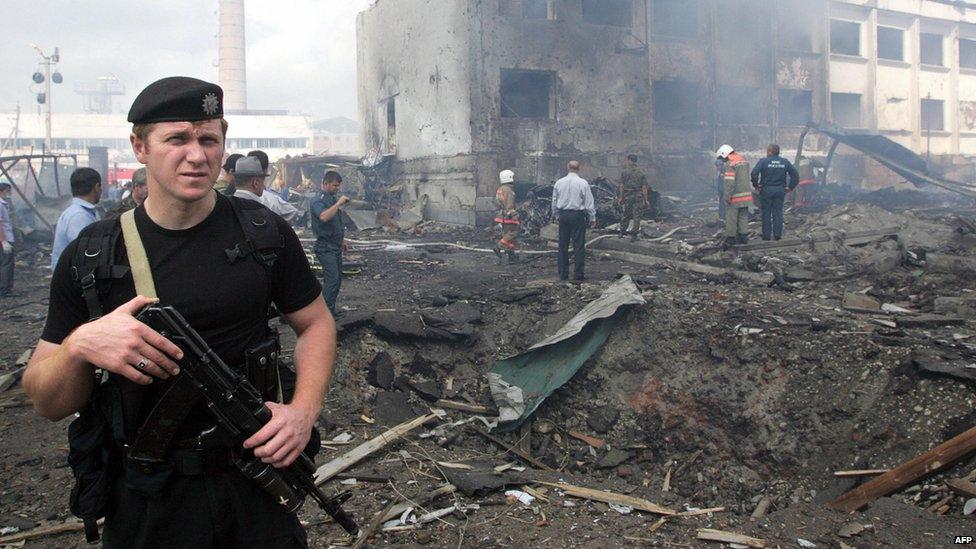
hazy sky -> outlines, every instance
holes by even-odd
[[[163,76],[186,75],[217,82],[217,0],[2,0],[3,16],[0,20],[0,42],[3,52],[0,62],[0,111],[12,112],[19,102],[23,110],[36,113],[37,105],[31,79],[40,58],[29,45],[35,43],[49,54],[59,46],[64,83],[54,88],[54,112],[82,112],[84,99],[73,91],[77,82],[93,80],[100,76],[115,76],[124,84],[127,94],[114,100],[114,112],[126,112],[136,94],[147,84]],[[369,6],[372,0],[246,0],[248,95],[249,109],[286,109],[296,114],[309,114],[321,119],[340,115],[356,119],[356,13]]]

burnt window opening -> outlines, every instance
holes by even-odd
[[[814,50],[814,44],[812,31],[813,25],[809,25],[810,15],[806,0],[782,0],[775,3],[777,40],[781,48],[786,50],[810,52]]]
[[[779,126],[799,126],[804,125],[811,121],[812,117],[812,92],[804,90],[793,90],[783,89],[779,91],[779,103],[778,107],[779,121]]]
[[[388,151],[393,154],[396,154],[397,147],[396,124],[396,97],[391,97],[387,102],[386,107],[387,129]]]
[[[716,118],[719,123],[726,124],[763,124],[767,123],[765,112],[763,108],[763,92],[757,88],[723,85],[720,92],[716,96]]]
[[[944,37],[940,34],[922,33],[920,41],[920,60],[922,64],[937,66],[944,66],[944,55],[943,51],[944,45]]]
[[[653,0],[652,11],[652,31],[655,36],[667,39],[694,39],[698,37],[698,0]]]
[[[555,8],[553,0],[523,0],[523,17],[527,19],[534,19],[555,20]]]
[[[923,131],[944,131],[945,127],[944,106],[944,101],[940,100],[926,99],[921,99],[921,122]]]
[[[653,82],[653,98],[654,120],[659,122],[674,123],[696,123],[700,121],[700,107],[701,87],[699,83],[679,80],[662,80]]]
[[[501,73],[501,117],[506,118],[538,118],[549,119],[554,118],[554,87],[555,80],[554,73],[546,71],[503,69]]]
[[[878,58],[899,61],[904,61],[904,30],[897,28],[879,26],[877,30],[878,48]]]
[[[582,0],[582,19],[584,22],[602,25],[622,27],[633,27],[633,0]]]
[[[830,49],[831,53],[855,56],[861,56],[860,33],[861,26],[860,23],[841,20],[831,20],[830,25]]]
[[[861,109],[862,109],[862,95],[858,94],[844,93],[831,93],[831,102],[832,118],[835,123],[847,128],[858,128],[862,127]]]
[[[960,68],[976,69],[976,40],[959,39],[959,44]]]

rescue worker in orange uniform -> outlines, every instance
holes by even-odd
[[[508,257],[508,264],[518,263],[517,246],[517,240],[521,230],[521,225],[517,215],[516,200],[514,185],[514,172],[510,170],[503,170],[499,175],[500,185],[495,195],[497,210],[495,222],[501,231],[501,238],[493,248],[496,255],[501,259],[503,247]]]
[[[744,244],[748,242],[748,221],[749,213],[754,207],[753,191],[750,176],[750,168],[748,162],[730,146],[725,144],[717,152],[717,157],[725,162],[723,199],[726,204],[725,227],[725,245],[732,245],[737,243]]]
[[[808,157],[801,156],[796,166],[799,176],[799,180],[795,198],[795,208],[799,210],[808,207],[815,206],[817,201],[817,182],[815,174],[815,165]]]

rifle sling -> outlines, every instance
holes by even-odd
[[[121,226],[129,263],[137,295],[152,298],[158,298],[147,254],[136,225],[134,210],[129,210],[121,216]]]

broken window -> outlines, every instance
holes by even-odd
[[[698,0],[653,0],[652,19],[653,34],[660,37],[684,39],[693,39],[698,37]]]
[[[920,59],[922,64],[937,66],[943,66],[944,62],[943,49],[944,39],[943,35],[939,34],[922,33],[920,41]]]
[[[860,23],[841,20],[831,20],[830,29],[830,49],[831,53],[857,56],[861,56],[860,39]]]
[[[756,88],[723,85],[720,92],[716,96],[716,116],[719,123],[730,124],[763,124],[767,122],[764,111],[762,107],[763,93],[760,89]]]
[[[582,18],[584,22],[610,26],[629,27],[633,26],[633,4],[632,0],[582,0]]]
[[[904,30],[896,28],[879,26],[877,30],[878,46],[878,58],[899,61],[904,61]]]
[[[944,100],[921,99],[921,119],[923,131],[944,131]]]
[[[960,67],[963,68],[976,69],[976,41],[964,39],[960,39],[959,43],[960,47]]]
[[[861,103],[862,97],[860,94],[842,93],[831,93],[831,100],[832,118],[835,123],[847,128],[858,128],[862,127],[861,114]]]
[[[810,24],[809,9],[804,0],[782,0],[775,3],[776,13],[776,29],[778,41],[781,47],[786,50],[801,51],[813,51],[813,41],[812,30],[815,26]]]
[[[523,0],[523,9],[522,14],[525,19],[542,19],[555,20],[552,3],[552,0]]]
[[[553,118],[553,111],[554,73],[546,71],[503,69],[501,73],[501,117],[506,118]]]
[[[701,87],[698,83],[678,80],[667,81],[662,80],[653,82],[653,98],[654,120],[660,122],[683,123],[694,123],[700,120],[699,107],[701,91]]]
[[[812,117],[812,92],[804,90],[797,90],[781,89],[779,92],[779,126],[793,126],[804,125],[811,121]]]

